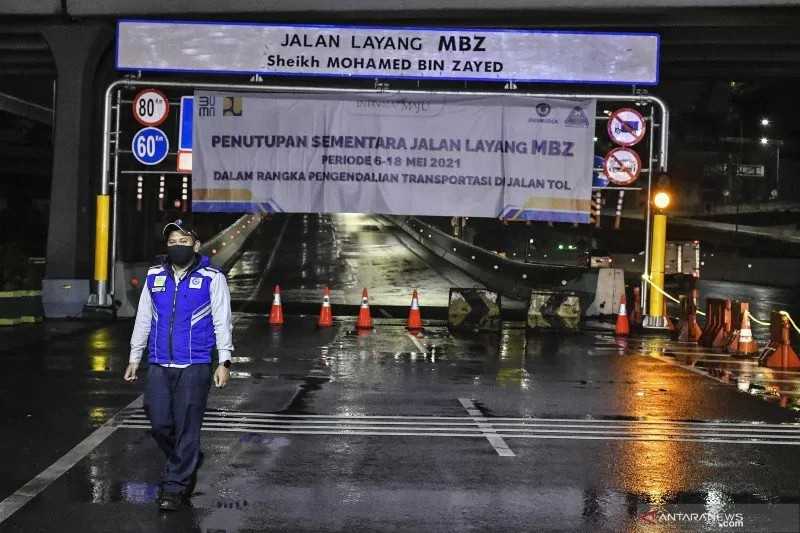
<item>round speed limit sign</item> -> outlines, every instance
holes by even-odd
[[[165,121],[169,113],[169,103],[166,96],[162,92],[155,89],[146,89],[139,92],[133,99],[133,113],[135,120],[144,126],[157,126]]]
[[[160,129],[153,127],[148,127],[140,130],[134,135],[131,148],[134,158],[142,164],[151,166],[161,163],[167,156],[169,152],[169,141],[165,133]]]
[[[610,182],[620,186],[625,186],[635,182],[639,176],[641,169],[641,160],[637,152],[631,149],[622,147],[611,150],[607,155],[604,164],[604,170]]]

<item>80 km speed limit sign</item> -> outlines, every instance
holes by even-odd
[[[135,120],[144,126],[157,126],[165,121],[169,113],[169,103],[167,98],[162,92],[155,89],[146,89],[139,92],[133,99],[133,113]]]

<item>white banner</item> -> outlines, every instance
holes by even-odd
[[[193,211],[354,212],[391,214],[499,217],[511,219],[588,222],[590,207],[595,101],[525,99],[517,97],[464,97],[373,95],[236,95],[197,91],[194,99],[194,130]]]
[[[535,81],[539,82],[656,85],[659,80],[659,38],[658,34],[479,29],[334,26],[326,25],[275,25],[252,23],[141,21],[118,21],[117,69],[127,71],[162,71],[240,74],[315,75],[359,77]]]

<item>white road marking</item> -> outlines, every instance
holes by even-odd
[[[546,421],[528,422],[496,422],[492,419],[484,418],[482,423],[500,431],[527,431],[537,428],[568,428],[577,430],[594,432],[599,429],[631,431],[651,430],[658,432],[672,431],[677,432],[688,432],[692,431],[705,432],[722,431],[746,434],[755,432],[762,435],[773,434],[778,437],[784,434],[796,435],[800,439],[800,427],[792,426],[779,426],[709,423],[688,424],[684,423],[668,424],[627,424],[610,422],[594,424],[564,423]],[[462,417],[463,421],[434,422],[430,421],[365,420],[361,419],[347,420],[293,420],[247,417],[213,417],[205,416],[203,425],[214,426],[255,426],[288,427],[345,428],[349,427],[373,429],[391,429],[396,426],[435,427],[447,429],[466,429],[477,428],[478,423],[471,418]],[[138,424],[148,423],[145,416],[131,416],[125,423]]]
[[[755,427],[796,428],[800,431],[800,422],[775,424],[764,423],[760,421],[744,421],[726,422],[722,421],[694,422],[678,420],[660,419],[613,419],[591,418],[552,418],[530,417],[489,417],[481,416],[468,418],[464,416],[448,416],[370,415],[338,415],[316,414],[290,414],[255,412],[223,411],[207,410],[205,416],[232,417],[245,416],[266,418],[295,419],[325,419],[358,420],[443,420],[464,421],[478,418],[483,422],[491,423],[508,421],[535,422],[556,422],[598,424],[628,424],[632,425],[643,424],[678,425],[703,427],[712,426],[724,426]],[[141,418],[145,416],[143,410],[137,410],[129,418]]]
[[[669,441],[711,443],[780,445],[800,445],[800,423],[769,424],[758,422],[723,422],[719,421],[699,422],[664,420],[621,420],[519,417],[503,417],[491,418],[483,416],[470,399],[459,399],[469,416],[296,415],[218,411],[207,411],[203,430],[217,432],[316,435],[363,436],[411,436],[474,437],[487,438],[499,455],[511,456],[515,455],[505,442],[505,438],[580,440]],[[130,414],[121,427],[132,429],[149,429],[149,424],[142,410]]]
[[[408,336],[418,349],[421,353],[425,354],[426,352],[425,346],[422,344],[418,338],[410,333],[408,333]]]
[[[677,436],[656,434],[646,435],[613,435],[609,434],[595,435],[572,434],[520,433],[503,433],[502,437],[498,435],[487,436],[485,432],[465,433],[456,433],[434,432],[427,429],[416,431],[412,429],[404,431],[337,430],[283,429],[273,429],[222,427],[215,428],[203,427],[203,431],[242,433],[319,435],[364,436],[413,436],[436,437],[467,437],[494,438],[500,440],[504,438],[547,439],[570,440],[604,440],[637,441],[714,443],[780,445],[800,446],[800,440],[765,440],[761,438],[741,438],[736,439],[718,438],[712,435],[706,436]],[[128,429],[149,429],[149,425],[141,424],[125,424],[121,427]],[[515,455],[509,448],[505,454],[498,450],[499,455]]]
[[[51,465],[9,496],[0,502],[0,524],[9,518],[21,508],[84,458],[119,428],[124,417],[122,415],[128,410],[141,407],[143,396],[141,395],[120,411]]]
[[[515,454],[508,446],[505,442],[502,437],[498,436],[495,429],[491,425],[484,422],[486,419],[469,398],[459,398],[459,401],[476,423],[483,431],[488,441],[500,456],[515,456]]]

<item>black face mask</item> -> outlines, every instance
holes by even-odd
[[[192,262],[195,253],[193,245],[174,245],[167,247],[167,255],[171,263],[176,266],[181,267],[187,266]]]

